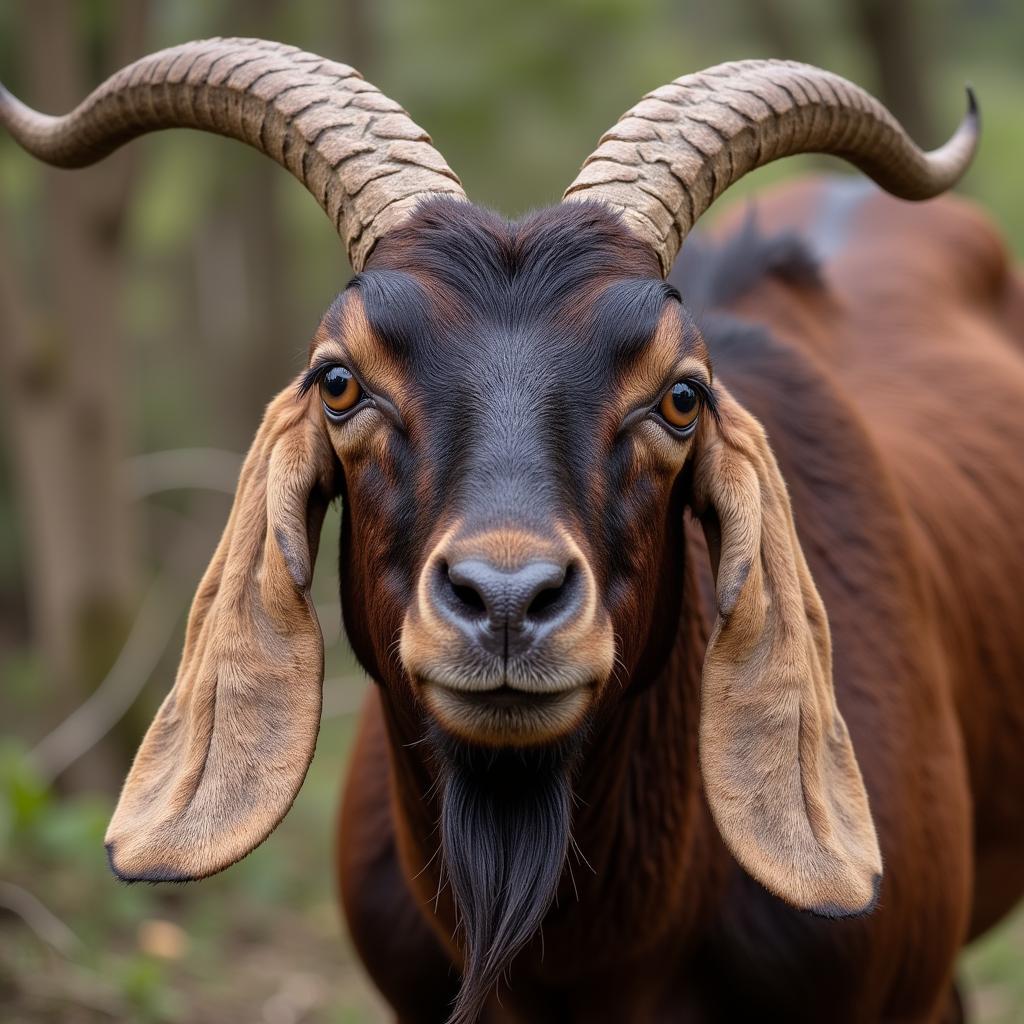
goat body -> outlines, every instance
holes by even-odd
[[[915,211],[842,184],[806,184],[766,202],[767,243],[750,226],[716,255],[684,248],[677,288],[663,280],[695,221],[728,186],[761,164],[801,151],[841,155],[897,197],[924,201],[955,185],[980,139],[976,99],[945,146],[923,153],[884,107],[857,86],[823,69],[785,61],[736,61],[677,78],[638,102],[605,135],[557,206],[511,223],[473,205],[422,129],[350,67],[262,39],[209,39],[152,54],[117,72],[65,117],[40,115],[0,88],[0,122],[26,150],[57,166],[86,166],[142,133],[186,125],[241,140],[282,164],[315,196],[343,240],[356,274],[319,324],[303,374],[271,402],[241,472],[232,515],[193,603],[178,677],[141,744],[104,840],[112,870],[124,880],[191,881],[227,868],[268,837],[292,804],[313,755],[321,706],[324,646],[309,591],[324,509],[342,495],[342,608],[353,651],[377,684],[362,721],[341,824],[340,874],[344,907],[365,963],[404,1021],[547,1020],[937,1020],[959,1012],[951,973],[958,948],[1008,909],[1024,885],[1024,816],[1019,807],[1024,715],[1014,697],[1022,666],[1023,296],[995,233],[969,208],[949,200]],[[822,270],[793,232],[797,228],[819,249]]]
[[[818,274],[790,239],[787,258],[754,237],[693,262],[685,249],[673,278],[702,327],[717,373],[763,424],[789,489],[797,533],[828,612],[833,638],[835,691],[862,769],[886,867],[877,907],[867,915],[837,922],[794,910],[753,882],[729,854],[708,811],[698,765],[698,711],[702,663],[715,612],[714,586],[703,533],[688,518],[680,560],[667,571],[683,574],[676,644],[655,679],[639,681],[586,738],[574,773],[573,852],[540,933],[519,955],[484,1016],[492,1021],[939,1021],[960,1019],[953,974],[959,948],[1006,913],[1024,889],[1024,700],[1024,458],[1024,282],[1010,265],[1000,237],[971,204],[947,197],[915,207],[838,179],[804,181],[763,196],[757,211],[766,238],[795,232],[823,256]],[[420,742],[421,724],[382,685],[369,694],[354,749],[340,822],[339,869],[343,905],[358,952],[404,1024],[444,1021],[459,985],[458,917],[438,854],[438,767]]]

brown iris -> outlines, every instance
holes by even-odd
[[[675,384],[666,394],[660,403],[660,413],[667,423],[678,430],[685,430],[694,425],[700,412],[701,400],[698,391],[684,381]]]
[[[350,371],[341,366],[335,366],[330,369],[320,381],[320,393],[325,406],[329,413],[338,414],[344,413],[355,407],[362,395],[361,387]]]

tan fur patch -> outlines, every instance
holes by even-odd
[[[271,403],[243,467],[229,521],[192,606],[179,674],[138,751],[105,838],[112,868],[124,879],[181,880],[205,877],[234,863],[264,840],[290,808],[312,756],[319,724],[323,667],[322,637],[308,592],[322,515],[335,489],[334,462],[314,396],[299,398],[292,384]]]
[[[352,292],[346,302],[340,336],[334,336],[322,322],[310,350],[310,363],[324,359],[335,360],[358,374],[372,393],[390,403],[401,415],[403,409],[408,410],[412,401],[404,374],[398,362],[387,350],[370,326],[359,293]],[[348,472],[356,472],[363,463],[370,461],[385,469],[389,466],[388,443],[393,427],[391,421],[379,409],[368,407],[337,424],[323,416],[337,454]]]
[[[335,358],[341,363],[355,368],[370,387],[392,402],[400,412],[411,401],[403,370],[399,363],[378,338],[369,323],[359,293],[353,290],[348,294],[345,304],[340,337],[335,337],[322,323],[314,338],[310,353],[310,363],[321,358]]]
[[[682,328],[679,308],[675,303],[666,304],[653,336],[637,359],[631,364],[611,407],[612,420],[616,427],[627,414],[643,402],[658,399],[660,390],[673,381],[690,376],[709,384],[708,355],[702,339],[695,339],[693,351],[680,352],[680,341]]]
[[[881,858],[862,778],[832,687],[831,645],[827,618],[796,535],[785,485],[760,424],[720,388],[721,427],[705,424],[695,474],[695,499],[708,531],[709,548],[719,551],[716,579],[719,618],[709,642],[703,672],[700,732],[701,764],[708,801],[719,830],[739,863],[769,890],[796,906],[833,917],[863,912],[873,905],[881,878]]]
[[[490,560],[497,568],[507,571],[515,568],[533,559],[547,559],[556,560],[563,556],[563,548],[558,544],[531,532],[510,526],[474,534],[464,539],[456,532],[448,538],[448,543],[457,547],[459,558],[478,556]]]
[[[400,642],[401,660],[408,674],[416,682],[430,709],[451,731],[461,736],[472,730],[477,742],[539,742],[551,738],[551,730],[564,732],[576,726],[583,711],[610,676],[614,666],[615,646],[610,620],[598,598],[596,581],[588,559],[566,530],[554,541],[511,526],[460,538],[458,524],[439,537],[424,565],[413,607],[407,612]],[[480,668],[467,639],[435,610],[427,580],[438,564],[474,556],[485,557],[501,569],[513,569],[532,559],[566,560],[578,567],[585,598],[573,619],[545,642],[543,677],[513,660],[500,667]],[[454,694],[475,694],[504,685],[549,698],[558,693],[567,696],[564,702],[533,708],[530,715],[498,717],[467,701],[460,705]],[[567,699],[576,690],[580,699]],[[503,735],[496,723],[505,722]],[[516,732],[517,721],[523,733]]]

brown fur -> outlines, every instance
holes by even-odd
[[[822,776],[800,781],[808,796],[807,836],[826,834],[861,870],[837,886],[776,874],[776,890],[805,905],[867,901],[876,858],[842,724],[845,719],[863,776],[886,870],[876,909],[867,916],[834,923],[793,912],[751,883],[734,861],[756,830],[740,815],[727,851],[708,805],[698,759],[699,679],[717,605],[701,534],[688,526],[684,609],[675,648],[662,677],[599,722],[580,778],[573,834],[589,865],[576,862],[544,926],[544,940],[518,958],[510,987],[488,1010],[493,1021],[942,1021],[959,1003],[952,984],[956,955],[965,941],[1008,911],[1024,888],[1024,812],[1016,795],[1024,778],[1021,623],[1024,619],[1024,541],[1018,509],[1024,506],[1024,360],[1020,281],[1009,274],[998,236],[972,208],[953,198],[913,207],[877,195],[863,205],[847,243],[826,270],[825,290],[767,277],[735,310],[772,331],[772,347],[749,360],[712,353],[718,377],[764,425],[791,497],[798,545],[788,550],[815,641],[803,649],[822,677],[828,634],[807,568],[827,609],[834,649],[836,710],[820,681],[803,696],[817,712],[804,739],[782,720],[781,733]],[[422,999],[399,1016],[402,1021],[443,1021],[453,991],[436,968],[418,983],[412,965],[457,960],[454,910],[431,862],[436,808],[422,797],[430,788],[430,771],[405,743],[414,727],[386,691],[371,695],[348,780],[338,857],[343,901],[355,941],[373,977],[399,1008],[408,985],[422,984]],[[778,192],[760,203],[762,222],[769,229],[810,224],[825,184],[811,183]],[[429,926],[395,936],[391,918],[374,919],[370,884]],[[367,825],[360,809],[385,772],[391,780],[390,815]],[[760,451],[758,482],[779,502],[782,491],[756,431],[746,432]],[[860,817],[827,824],[844,807],[860,808]],[[771,885],[771,865],[746,863]],[[373,848],[395,850],[396,861],[370,855]],[[755,743],[773,742],[754,728]]]
[[[684,530],[638,521],[628,555],[639,568],[612,616],[621,676],[606,665],[587,691],[589,725],[575,764],[573,834],[577,848],[539,935],[514,958],[510,983],[484,1009],[487,1021],[940,1021],[957,1006],[952,974],[960,946],[1007,911],[1024,889],[1024,811],[1016,795],[1024,778],[1024,638],[1024,525],[1024,366],[1021,281],[1009,272],[999,238],[973,209],[952,199],[912,208],[878,196],[862,202],[821,286],[769,274],[737,300],[731,313],[760,328],[744,343],[710,344],[717,409],[690,440],[673,444],[649,422],[632,434],[627,487],[645,488],[677,526],[689,502]],[[275,400],[245,466],[231,520],[194,606],[180,677],[140,750],[109,833],[113,866],[126,877],[195,878],[223,867],[259,843],[287,810],[313,752],[323,652],[306,593],[323,502],[346,488],[344,605],[352,645],[380,684],[367,700],[346,789],[338,860],[342,900],[358,952],[403,1022],[440,1022],[449,1014],[463,957],[456,910],[437,850],[443,773],[426,745],[422,686],[408,664],[443,653],[447,633],[409,628],[405,663],[393,645],[415,596],[397,603],[388,546],[407,540],[385,510],[358,500],[400,475],[401,453],[379,408],[337,425],[323,422],[314,390],[300,398],[292,389]],[[415,387],[354,307],[316,341],[379,367],[418,444]],[[828,185],[814,182],[779,192],[761,206],[765,224],[813,231]],[[461,538],[459,517],[440,514],[425,528],[412,583],[439,547]],[[518,559],[553,542],[476,526],[475,537]],[[671,366],[665,317],[632,382]],[[602,572],[577,523],[563,522],[598,590]],[[375,258],[385,267],[409,241],[399,231]],[[648,653],[671,626],[676,636],[665,657]],[[651,593],[677,592],[678,605],[651,608]],[[699,334],[686,351],[711,373]],[[436,492],[422,459],[416,494]],[[596,479],[586,482],[598,508],[610,500]]]

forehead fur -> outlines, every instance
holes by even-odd
[[[470,204],[442,198],[421,204],[414,216],[380,242],[365,270],[354,278],[325,319],[325,330],[339,337],[348,302],[357,294],[376,342],[406,365],[415,365],[418,378],[465,376],[509,377],[512,363],[552,377],[583,375],[594,384],[604,368],[627,365],[652,337],[667,301],[678,300],[678,293],[661,279],[653,254],[625,228],[618,216],[600,203],[566,203],[511,222]]]
[[[366,268],[372,272],[402,271],[413,276],[425,289],[458,307],[490,310],[502,318],[529,311],[543,316],[614,279],[631,278],[661,283],[655,255],[626,229],[618,215],[598,203],[570,203],[535,212],[516,222],[508,221],[491,212],[467,203],[440,198],[424,203],[404,225],[381,240]]]

